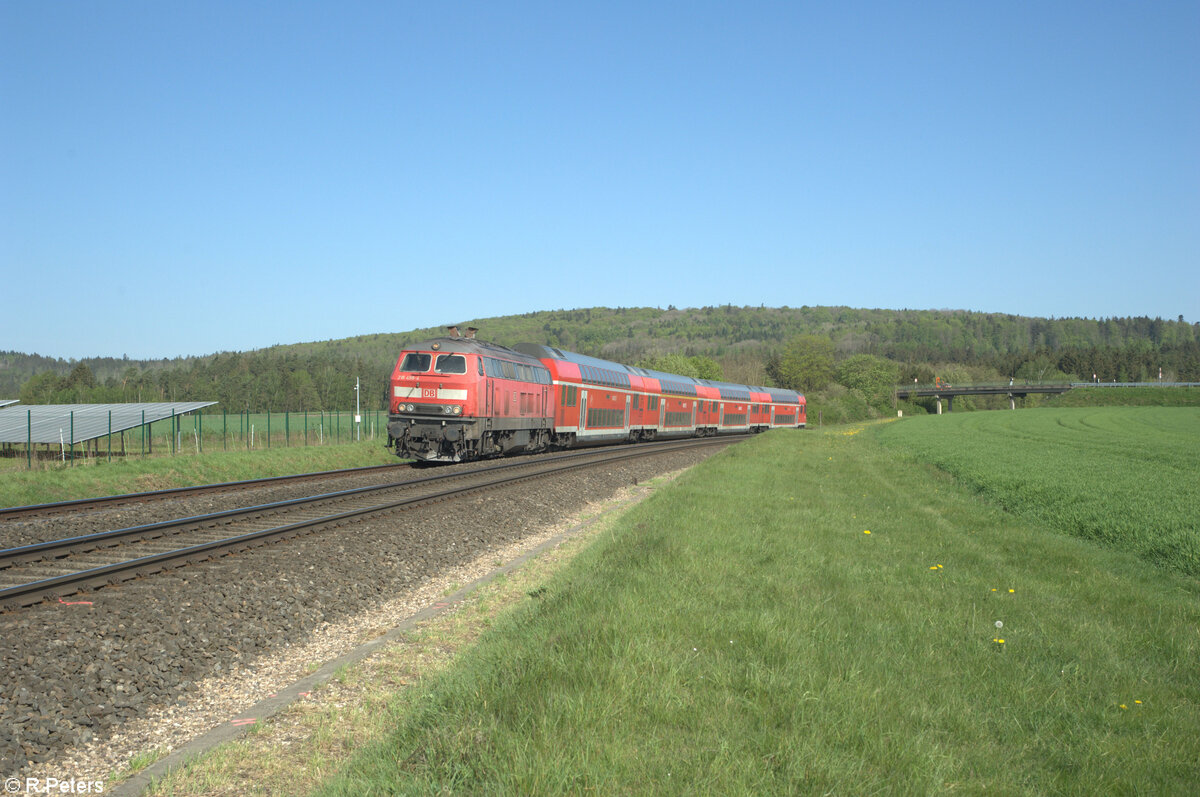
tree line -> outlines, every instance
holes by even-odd
[[[392,363],[370,362],[356,355],[338,357],[327,353],[305,355],[269,349],[247,353],[222,354],[165,369],[140,369],[130,365],[120,374],[97,380],[86,362],[77,363],[65,377],[48,370],[33,376],[20,390],[20,402],[27,404],[160,402],[167,401],[218,401],[215,411],[239,412],[280,411],[321,411],[344,410],[356,407],[356,378],[363,410],[384,408]]]
[[[1200,324],[1156,318],[1050,319],[975,312],[860,309],[844,307],[736,307],[730,305],[700,308],[599,308],[547,311],[490,319],[446,319],[456,324],[480,327],[480,338],[505,345],[533,342],[659,370],[747,384],[786,386],[812,393],[833,384],[868,395],[883,381],[931,381],[938,375],[963,381],[1091,379],[1094,372],[1101,381],[1154,381],[1161,367],[1165,380],[1200,381]],[[359,377],[363,409],[386,407],[387,380],[399,352],[411,343],[446,333],[440,327],[401,333],[386,332],[343,339],[283,345],[260,350],[143,361],[107,357],[70,361],[0,351],[0,398],[18,396],[25,403],[95,403],[182,400],[218,401],[224,411],[324,411],[355,407],[354,380]]]

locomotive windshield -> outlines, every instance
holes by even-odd
[[[400,365],[400,371],[405,372],[425,372],[429,370],[432,355],[414,352],[411,352],[406,354]]]
[[[434,371],[443,374],[466,374],[466,361],[464,356],[452,354],[442,354],[437,357]]]

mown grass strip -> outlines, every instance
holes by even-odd
[[[771,433],[714,458],[635,509],[518,610],[505,616],[461,662],[424,689],[403,691],[386,708],[394,731],[363,746],[321,790],[325,794],[432,793],[698,793],[937,791],[1186,793],[1200,780],[1199,590],[1196,582],[992,509],[947,480],[853,428],[826,432]]]
[[[316,692],[264,723],[256,724],[244,735],[154,781],[148,793],[158,795],[225,794],[249,793],[280,795],[307,794],[332,775],[358,747],[389,733],[395,725],[388,710],[398,690],[413,689],[451,664],[503,612],[544,594],[546,581],[596,535],[605,533],[621,507],[673,478],[666,475],[627,490],[575,520],[565,539],[514,570],[500,575],[470,593],[458,607],[420,623],[416,629],[405,633],[403,643],[389,645],[358,665],[344,667]],[[133,760],[121,773],[112,773],[105,781],[114,786],[137,772],[139,761]],[[457,589],[451,585],[442,596],[449,596]],[[493,564],[498,567],[505,563],[498,557]],[[312,672],[321,666],[313,662]]]

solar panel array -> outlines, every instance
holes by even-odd
[[[177,402],[110,404],[40,405],[5,406],[0,409],[0,443],[21,444],[28,443],[77,443],[133,428],[156,421],[185,414],[217,403],[218,402]]]

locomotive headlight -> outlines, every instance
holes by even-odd
[[[461,415],[463,409],[459,406],[453,406],[452,410],[454,415]]]

